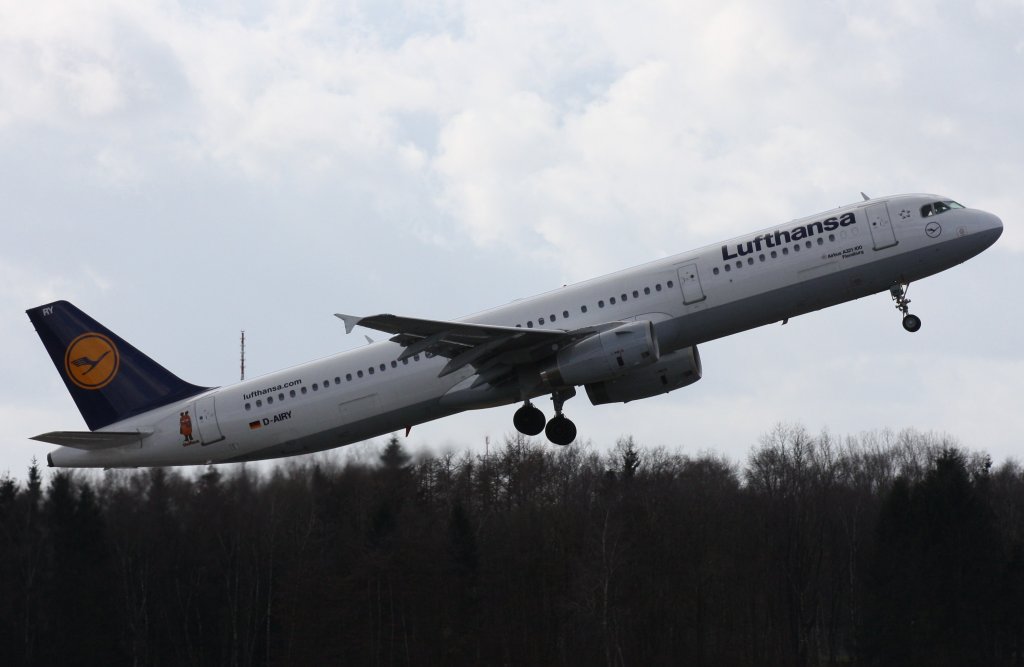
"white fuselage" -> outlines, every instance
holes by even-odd
[[[466,317],[459,321],[538,329],[572,330],[614,321],[652,320],[662,354],[871,294],[945,270],[976,255],[994,242],[1003,228],[998,218],[982,211],[958,208],[923,218],[921,206],[944,198],[927,195],[905,195],[863,202],[577,284]],[[50,454],[53,466],[109,467],[197,464],[264,459],[316,451],[345,445],[466,410],[510,403],[527,398],[514,389],[496,389],[485,383],[470,389],[476,373],[470,365],[444,377],[437,377],[448,359],[418,355],[400,362],[401,345],[383,342],[222,388],[124,420],[101,430],[141,432],[139,444],[93,451],[61,447]],[[179,417],[186,410],[192,417],[194,444],[185,444]]]

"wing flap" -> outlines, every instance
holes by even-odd
[[[137,431],[127,432],[55,431],[38,435],[30,438],[37,441],[84,450],[98,450],[130,445],[139,445],[148,432]]]

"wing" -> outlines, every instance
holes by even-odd
[[[30,438],[37,441],[85,450],[93,450],[104,449],[128,445],[136,445],[141,444],[142,439],[150,433],[142,431],[122,432],[56,431],[38,435]]]
[[[529,329],[464,322],[430,320],[383,314],[364,317],[336,314],[345,324],[348,334],[357,325],[392,334],[391,341],[405,347],[398,360],[402,360],[423,353],[447,357],[449,362],[438,375],[442,378],[471,364],[481,376],[477,383],[494,382],[518,365],[531,363],[552,355],[560,349],[608,327],[591,327],[575,330],[543,329]]]

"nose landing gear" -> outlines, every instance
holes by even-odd
[[[903,314],[902,324],[904,329],[909,332],[917,332],[921,327],[922,323],[920,318],[915,315],[909,313],[909,306],[910,300],[905,297],[909,288],[909,284],[897,283],[890,287],[890,295],[895,303],[895,307]]]

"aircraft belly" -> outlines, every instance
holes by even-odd
[[[370,415],[315,433],[295,438],[253,451],[225,458],[224,462],[252,461],[322,451],[358,442],[453,414],[462,410],[441,407],[437,398],[407,406],[399,410]]]

